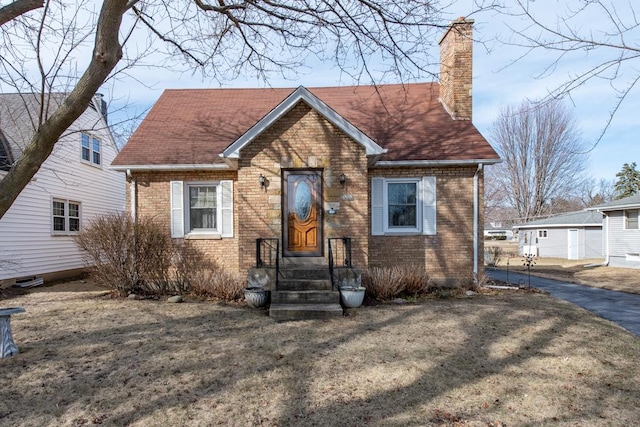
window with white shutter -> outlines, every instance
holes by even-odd
[[[176,238],[185,237],[215,238],[220,237],[233,237],[233,182],[229,180],[209,182],[193,182],[171,181],[171,219],[172,237]]]
[[[371,187],[371,210],[372,214],[371,231],[372,235],[399,235],[408,234],[412,235],[419,234],[432,235],[436,234],[436,184],[435,177],[427,177],[413,178],[372,178]]]

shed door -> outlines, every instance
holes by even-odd
[[[578,229],[568,229],[568,259],[575,260],[579,259],[578,235]]]
[[[322,256],[322,181],[321,171],[316,170],[283,171],[283,218],[286,218],[287,224],[283,231],[284,251],[284,256]]]

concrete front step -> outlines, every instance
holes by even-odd
[[[278,285],[278,290],[289,291],[309,291],[313,290],[324,291],[328,291],[332,290],[331,280],[319,279],[280,279]]]
[[[289,267],[285,268],[280,268],[280,279],[301,279],[324,280],[330,280],[331,276],[328,268],[320,268],[298,267]]]
[[[273,304],[272,302],[269,313],[270,317],[277,321],[287,321],[300,320],[321,319],[338,318],[343,316],[343,310],[339,303],[331,304]]]
[[[339,291],[335,291],[325,290],[321,291],[315,290],[299,291],[301,290],[283,291],[271,291],[271,303],[274,304],[331,304],[340,302],[340,295]]]

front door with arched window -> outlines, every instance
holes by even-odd
[[[282,205],[283,213],[283,244],[284,256],[323,256],[322,219],[322,171],[313,169],[307,170],[283,170],[283,201]]]

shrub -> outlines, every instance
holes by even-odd
[[[502,248],[497,246],[492,246],[488,247],[485,247],[484,254],[485,252],[485,263],[489,266],[494,267],[498,265],[501,260],[503,253]]]
[[[91,221],[88,227],[76,236],[76,242],[85,252],[88,264],[92,265],[92,275],[97,282],[116,291],[121,297],[133,292],[143,292],[162,291],[168,280],[167,274],[171,259],[173,245],[170,238],[164,229],[151,219],[141,219],[135,222],[127,215],[123,214],[108,214],[97,218]]]
[[[229,300],[241,299],[245,281],[237,274],[233,275],[226,272],[189,241],[176,242],[171,239],[166,229],[151,218],[142,218],[134,222],[127,214],[109,214],[93,220],[86,229],[76,236],[76,242],[84,250],[89,265],[92,265],[92,275],[96,282],[116,291],[120,297],[130,293],[153,294],[185,294],[190,292],[199,295]]]
[[[412,266],[396,266],[392,267],[371,267],[365,274],[363,278],[364,285],[367,290],[367,295],[371,298],[381,301],[389,300],[401,296],[410,296],[415,297],[427,293],[430,289],[428,273],[422,267]]]
[[[243,298],[242,290],[246,285],[246,280],[238,274],[232,274],[227,272],[211,259],[206,257],[205,254],[188,241],[176,246],[173,268],[176,287],[180,292],[190,292],[195,295],[215,298],[230,301]]]

